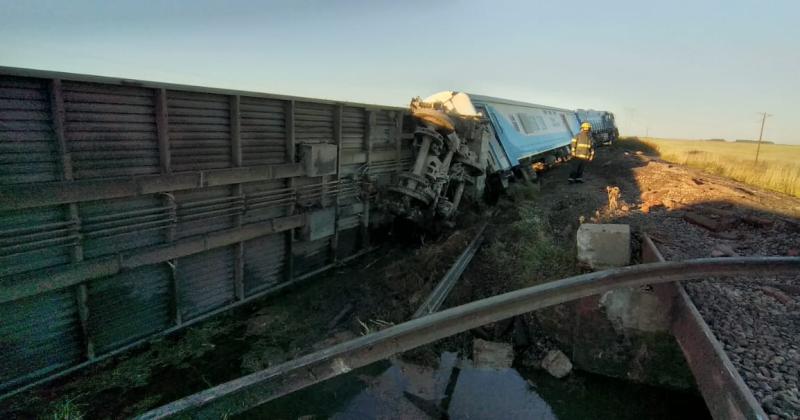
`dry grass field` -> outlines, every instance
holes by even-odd
[[[640,138],[639,140],[655,149],[663,160],[700,169],[704,171],[723,176],[748,184],[795,196],[800,198],[800,146],[768,144],[762,144],[759,156],[759,163],[755,163],[756,144],[712,141],[679,140],[655,138]],[[625,139],[624,141],[636,141],[633,139]]]

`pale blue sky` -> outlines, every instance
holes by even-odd
[[[570,108],[590,107],[615,111],[623,133],[679,138],[752,138],[758,134],[760,110],[776,114],[768,120],[765,138],[779,142],[800,144],[800,136],[793,131],[800,117],[800,1],[672,1],[668,2],[616,1],[533,2],[529,1],[203,1],[73,1],[0,0],[0,65],[93,74],[404,106],[412,96],[424,96],[442,90],[458,90]]]

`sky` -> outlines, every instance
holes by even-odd
[[[800,0],[750,1],[572,1],[568,2],[432,0],[382,1],[297,0],[293,1],[155,1],[139,0],[91,1],[0,0],[0,66],[20,67],[390,105],[406,106],[413,96],[426,96],[442,90],[464,91],[560,107],[601,109],[615,112],[622,134],[674,138],[724,138],[729,140],[757,138],[763,111],[774,115],[767,119],[764,139],[781,143],[800,144],[796,128],[800,113]]]

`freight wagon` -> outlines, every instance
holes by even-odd
[[[378,204],[379,191],[409,169],[412,159],[407,109],[393,107],[61,73],[0,67],[0,395],[44,377],[90,364],[163,333],[173,331],[326,270],[369,249],[369,227],[388,217]]]
[[[0,394],[101,360],[161,334],[171,332],[275,291],[355,257],[370,248],[370,229],[401,217],[423,223],[451,223],[464,194],[479,195],[486,180],[535,175],[533,168],[568,157],[568,144],[579,128],[578,116],[570,110],[464,93],[442,92],[402,108],[72,74],[0,67]]]

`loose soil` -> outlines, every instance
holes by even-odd
[[[479,254],[445,305],[455,305],[578,273],[581,269],[569,258],[575,255],[574,237],[581,222],[630,224],[633,233],[634,263],[638,260],[638,243],[643,232],[651,237],[668,260],[732,256],[797,256],[800,249],[800,200],[659,160],[656,152],[641,142],[623,141],[612,147],[601,149],[587,170],[584,184],[567,184],[567,165],[547,171],[534,189],[519,186],[512,188],[508,203],[501,203],[500,219],[488,229],[489,243]],[[781,418],[800,418],[798,383],[800,320],[800,276],[767,279],[745,278],[694,282],[686,286],[695,303],[768,414]],[[534,337],[534,365],[544,349],[554,346],[550,337]],[[514,340],[514,327],[494,327],[505,339]],[[538,321],[534,313],[521,318],[524,324],[535,325]],[[555,247],[563,255],[555,259],[549,247]],[[620,190],[619,197],[609,198],[615,186]],[[541,259],[536,265],[531,261],[532,257]]]

